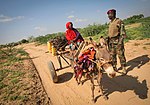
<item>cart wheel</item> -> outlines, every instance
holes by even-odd
[[[58,77],[56,73],[54,65],[52,61],[48,62],[48,65],[51,76],[52,81],[55,83],[59,82],[58,81]]]

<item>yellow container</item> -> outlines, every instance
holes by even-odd
[[[52,43],[51,42],[47,42],[48,50],[49,53],[53,52],[52,51]]]
[[[53,45],[52,47],[52,55],[55,56],[56,56],[56,49]]]

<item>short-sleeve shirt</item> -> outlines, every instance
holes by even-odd
[[[110,38],[113,37],[117,36],[121,34],[126,34],[124,27],[123,21],[121,19],[117,18],[116,18],[114,20],[109,23],[109,25],[108,34]],[[123,29],[121,29],[122,26]]]

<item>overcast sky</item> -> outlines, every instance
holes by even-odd
[[[63,32],[66,30],[65,26],[66,22],[71,21],[73,22],[75,28],[80,28],[85,27],[89,24],[98,23],[96,24],[101,24],[105,23],[109,21],[106,13],[109,9],[113,9],[112,8],[117,10],[117,17],[124,19],[130,16],[138,14],[144,14],[144,16],[150,16],[150,0],[0,0],[0,44],[6,44],[6,43],[18,41],[24,38],[28,38],[30,36],[35,36],[50,34],[58,32]]]

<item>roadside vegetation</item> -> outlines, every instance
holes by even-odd
[[[0,48],[0,105],[23,105],[30,104],[34,105],[41,104],[49,104],[48,97],[47,99],[46,94],[42,86],[41,82],[34,66],[31,60],[28,55],[22,48],[18,48],[18,49],[11,46],[7,46],[7,47]]]
[[[143,13],[138,15],[134,15],[128,18],[123,20],[124,24],[125,22],[125,27],[127,32],[127,36],[128,36],[126,40],[125,39],[126,43],[128,40],[139,40],[147,38],[150,38],[150,16],[148,17],[144,17]],[[107,37],[107,35],[108,23],[102,24],[95,24],[95,23],[92,25],[88,25],[87,27],[83,28],[77,28],[81,34],[85,39],[89,39],[87,38],[91,37],[96,41],[98,41],[99,37],[102,36]],[[43,35],[37,37],[31,36],[27,39],[24,39],[18,42],[9,43],[9,45],[15,46],[23,43],[35,42],[38,44],[36,45],[42,44],[46,44],[48,41],[57,37],[61,37],[64,38],[65,36],[65,32],[60,32],[51,34]],[[7,45],[2,45],[5,46]]]
[[[127,37],[126,41],[131,40],[139,40],[147,38],[150,38],[150,17],[144,17],[143,13],[138,15],[134,15],[128,18],[123,20],[124,21],[127,33]],[[96,41],[98,41],[99,37],[102,36],[107,37],[107,35],[108,23],[104,23],[106,24],[98,24],[88,25],[87,27],[83,28],[78,28],[79,31],[84,38],[87,39],[90,37],[91,37]],[[65,33],[64,32],[60,32],[58,33],[50,34],[43,36],[36,37],[34,41],[38,43],[43,44],[45,43],[46,44],[48,40],[52,39],[58,36],[65,37]],[[137,26],[134,25],[138,24],[137,25]]]

